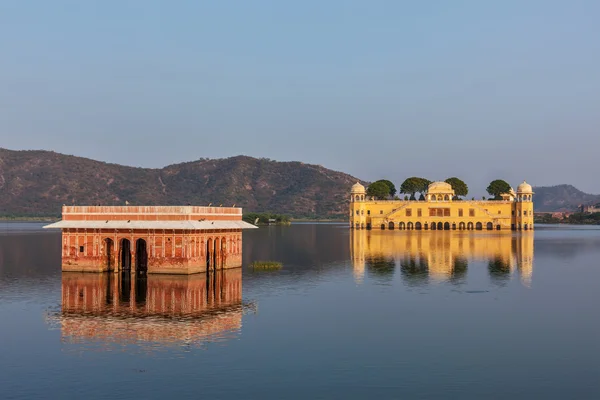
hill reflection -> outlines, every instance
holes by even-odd
[[[59,320],[63,341],[74,341],[99,340],[103,342],[124,344],[142,342],[185,344],[199,344],[203,342],[224,339],[237,335],[241,328],[243,308],[242,301],[242,269],[220,271],[216,274],[176,275],[153,275],[137,278],[128,274],[62,273],[62,307]]]
[[[422,285],[432,281],[447,281],[459,283],[465,280],[468,272],[469,263],[476,261],[487,263],[489,276],[495,282],[501,284],[517,270],[523,284],[529,286],[532,280],[533,266],[534,240],[533,232],[521,233],[498,233],[488,234],[457,232],[450,231],[432,232],[409,231],[395,232],[373,230],[371,231],[352,231],[350,237],[351,257],[356,281],[361,282],[365,274],[393,276],[398,265],[403,279],[408,285]]]

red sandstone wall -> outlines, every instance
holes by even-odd
[[[210,269],[232,268],[241,267],[242,234],[241,230],[213,231],[187,231],[171,232],[151,230],[132,230],[128,232],[105,230],[64,229],[62,236],[63,243],[62,256],[63,271],[75,271],[98,272],[120,269],[120,254],[123,239],[129,240],[130,244],[131,261],[132,269],[136,267],[136,240],[143,239],[146,243],[148,258],[148,273],[168,273],[185,274],[207,271],[207,256],[210,261]],[[107,239],[112,240],[112,256],[108,257]],[[207,253],[207,243],[209,248]]]

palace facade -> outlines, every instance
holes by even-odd
[[[257,227],[242,221],[242,208],[226,207],[179,206],[63,206],[61,221],[44,227],[62,229],[62,271],[78,272],[128,271],[146,273],[188,274],[220,269],[242,267],[242,229]]]
[[[350,227],[354,229],[447,230],[529,230],[533,229],[533,193],[531,185],[525,182],[519,185],[516,192],[511,188],[510,192],[502,195],[502,200],[484,200],[480,201],[470,200],[457,200],[451,185],[445,182],[434,182],[429,185],[424,201],[388,200],[376,200],[368,197],[364,186],[357,182],[351,189],[349,212]]]

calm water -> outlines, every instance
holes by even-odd
[[[262,228],[244,234],[244,268],[209,277],[150,277],[137,281],[112,275],[60,273],[60,234],[40,230],[40,224],[0,223],[0,399],[23,398],[279,398],[558,398],[583,399],[600,398],[600,229],[591,228],[540,227],[534,234],[376,231],[352,233],[342,225],[309,224]],[[285,266],[280,272],[254,272],[246,266],[253,260],[281,260]]]

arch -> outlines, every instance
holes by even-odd
[[[113,257],[114,257],[114,244],[113,240],[109,238],[105,238],[104,240],[105,256],[105,262],[106,270],[111,271],[113,270],[115,265]]]
[[[131,270],[131,242],[127,239],[121,239],[120,246],[119,256],[120,264],[120,270]]]
[[[208,238],[206,242],[206,250],[205,254],[206,260],[206,264],[207,272],[212,266],[212,262],[211,264],[213,253],[214,245],[213,240],[212,238]]]
[[[526,222],[523,226],[524,231],[525,230],[528,230],[528,225]]]
[[[363,229],[365,228],[365,224],[363,223],[362,222],[360,228]]]
[[[399,231],[400,230],[404,230],[406,229],[405,224],[404,222],[400,222],[398,226]]]
[[[416,230],[420,230],[422,229],[422,225],[421,222],[416,222],[415,224],[415,228]],[[412,229],[412,222],[409,222],[409,229]]]
[[[437,228],[437,226],[435,222],[432,222],[430,225],[431,230],[436,230]]]
[[[426,230],[428,230],[428,223],[424,223],[423,229]]]
[[[444,224],[442,222],[438,222],[437,225],[437,230],[443,230],[444,228]]]
[[[136,240],[136,249],[135,264],[135,268],[136,272],[147,272],[148,264],[148,260],[147,245],[145,240],[140,238]]]
[[[360,224],[357,222],[356,221],[355,228],[358,229],[360,228]]]
[[[473,230],[474,227],[473,222],[468,222],[467,226],[467,230]]]
[[[464,230],[466,229],[466,225],[465,222],[460,222],[459,225],[459,230]]]
[[[501,225],[497,225],[496,228],[496,230],[501,230]]]
[[[364,201],[364,195],[361,195],[360,198],[361,201]]]
[[[489,230],[493,230],[493,224],[492,222],[488,222],[486,226],[486,229]]]
[[[442,201],[443,199],[443,197],[440,193],[437,197],[438,202],[439,201]]]
[[[355,201],[360,201],[360,196],[358,195],[355,196]]]
[[[445,195],[444,197],[444,201],[449,201],[450,200],[449,195]]]
[[[381,226],[381,230],[385,230],[385,224],[382,223]]]
[[[446,230],[450,230],[450,224],[449,222],[445,222],[443,227],[445,231]]]
[[[457,228],[456,223],[453,223],[452,226],[452,230],[456,230]]]
[[[389,230],[393,230],[395,229],[395,225],[393,221],[390,221],[388,225]]]
[[[436,200],[436,196],[434,195],[428,195],[428,198],[427,199],[432,202],[435,202]]]
[[[483,226],[481,222],[477,222],[476,225],[476,230],[482,230],[483,228]]]

